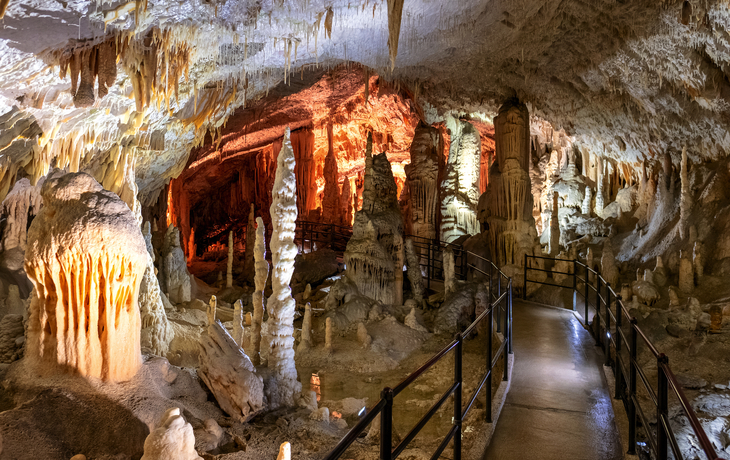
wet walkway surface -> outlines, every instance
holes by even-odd
[[[572,312],[533,305],[515,300],[513,313],[514,323],[513,331],[515,362],[510,390],[490,444],[484,456],[484,460],[501,460],[526,458],[544,460],[611,460],[623,458],[619,435],[615,425],[609,392],[602,368],[602,355],[588,331],[583,328]]]

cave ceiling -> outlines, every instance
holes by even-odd
[[[501,103],[514,96],[527,103],[531,113],[572,135],[581,149],[632,163],[670,153],[677,163],[685,145],[693,162],[724,157],[730,149],[727,127],[730,93],[727,71],[730,60],[730,10],[726,1],[504,0],[442,2],[435,0],[405,0],[394,67],[390,59],[388,2],[367,0],[270,0],[97,2],[48,0],[9,1],[0,29],[0,113],[17,112],[0,120],[0,167],[6,183],[18,174],[39,177],[51,166],[90,169],[115,180],[111,172],[125,155],[133,155],[142,201],[153,200],[166,181],[183,171],[192,147],[215,142],[230,116],[283,83],[293,85],[301,77],[341,65],[358,66],[408,91],[426,122],[439,122],[448,112],[493,115]],[[82,60],[84,50],[97,50],[94,76],[80,72],[80,84],[103,74],[111,59],[100,46],[106,42],[115,50],[117,72],[107,79],[108,95],[96,94],[92,104],[72,95],[73,55]],[[19,120],[32,124],[32,131],[20,129]]]

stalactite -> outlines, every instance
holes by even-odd
[[[387,0],[388,14],[388,44],[391,67],[391,72],[394,70],[398,49],[399,38],[401,25],[402,13],[404,4],[404,0]]]

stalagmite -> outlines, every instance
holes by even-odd
[[[421,270],[418,254],[416,252],[412,238],[406,238],[405,243],[405,251],[407,270],[407,275],[409,279],[413,296],[413,299],[420,303],[423,302],[424,296],[423,276]]]
[[[187,267],[185,256],[180,243],[180,234],[178,229],[171,224],[168,228],[161,253],[162,259],[160,278],[161,287],[167,294],[170,301],[176,304],[191,301],[191,279]]]
[[[137,221],[129,208],[116,194],[106,191],[89,175],[82,173],[60,175],[55,174],[48,178],[42,189],[44,205],[28,231],[29,246],[25,256],[25,268],[36,290],[31,300],[26,357],[39,372],[76,372],[84,376],[110,381],[124,381],[134,376],[141,365],[140,338],[141,323],[138,302],[139,286],[147,264],[147,249]]]
[[[342,218],[342,224],[346,226],[350,226],[353,224],[354,204],[351,181],[349,177],[345,177],[340,198],[340,211]]]
[[[687,150],[685,146],[682,151],[680,170],[681,185],[680,200],[680,221],[679,226],[680,238],[684,239],[686,237],[688,221],[692,206],[692,198],[690,189],[690,185],[688,177],[688,169]]]
[[[207,323],[209,326],[214,324],[216,320],[217,300],[216,295],[212,295],[210,300],[207,311]]]
[[[149,221],[144,223],[143,230],[143,235],[146,245],[148,255],[146,268],[140,285],[139,302],[141,317],[141,346],[147,348],[154,354],[160,356],[165,356],[168,350],[169,344],[172,340],[174,333],[172,328],[169,324],[165,310],[163,297],[155,271],[154,262],[154,249],[152,245],[152,234]]]
[[[512,265],[515,276],[519,271],[518,267],[524,266],[524,256],[532,253],[536,236],[535,224],[532,215],[533,205],[528,164],[530,155],[530,132],[529,113],[526,106],[516,101],[510,101],[502,106],[495,120],[495,134],[496,160],[492,165],[486,199],[489,211],[484,217],[484,222],[489,228],[488,233],[491,253],[494,261],[501,267]]]
[[[618,286],[619,274],[618,268],[616,266],[615,258],[611,244],[609,239],[606,239],[603,248],[601,260],[601,274],[605,280],[613,286]]]
[[[253,251],[255,259],[255,290],[252,296],[253,310],[251,341],[252,352],[251,352],[253,364],[258,366],[260,362],[261,332],[264,312],[264,291],[269,273],[269,264],[266,258],[265,227],[262,218],[258,217],[256,220],[255,237],[255,246],[253,246]]]
[[[269,314],[268,329],[269,368],[273,373],[266,389],[272,409],[284,406],[292,406],[295,402],[295,396],[301,392],[301,383],[297,381],[297,371],[294,363],[293,336],[293,323],[296,304],[291,294],[290,283],[294,268],[294,264],[297,248],[294,242],[297,214],[296,195],[295,159],[291,145],[289,128],[287,128],[277,162],[276,177],[272,194],[271,216],[273,229],[270,245],[272,253],[272,264],[274,268],[272,275],[272,293],[268,301]]]
[[[346,268],[345,275],[358,289],[360,294],[386,304],[402,305],[403,272],[404,260],[403,220],[397,200],[397,188],[390,164],[385,153],[372,156],[372,134],[369,134],[366,148],[365,169],[365,178],[362,209],[356,213],[352,236],[347,245],[344,257]]]
[[[582,212],[585,216],[590,217],[591,213],[592,189],[588,186],[586,186],[585,191],[585,195],[584,200],[582,206]]]
[[[325,323],[325,349],[327,353],[333,353],[333,335],[332,318],[327,316]]]
[[[195,439],[192,425],[186,422],[181,413],[181,409],[176,406],[167,410],[161,419],[156,429],[149,434],[144,443],[144,454],[140,460],[203,460],[197,453],[195,449]]]
[[[234,246],[234,238],[233,231],[229,231],[228,246],[227,274],[226,281],[226,287],[231,288],[233,285],[233,268]]]
[[[305,311],[302,324],[302,330],[300,344],[298,345],[297,352],[301,352],[310,349],[312,345],[311,334],[312,325],[311,324],[312,319],[311,316],[311,304],[307,303],[305,307]]]
[[[703,244],[699,241],[695,241],[693,249],[693,265],[695,277],[696,284],[700,284],[699,283],[704,275],[704,267]]]
[[[233,338],[235,342],[240,346],[238,347],[244,348],[244,327],[243,323],[244,319],[243,317],[242,302],[239,298],[234,304],[233,327]]]
[[[281,444],[278,456],[277,455],[277,460],[291,460],[291,446],[289,442],[285,442]]]
[[[245,263],[245,270],[248,281],[250,285],[254,285],[255,271],[255,248],[257,233],[256,221],[254,208],[254,204],[251,203],[246,234]]]
[[[679,266],[679,275],[678,286],[681,292],[688,294],[694,289],[694,269],[692,260],[686,251],[680,251]]]
[[[603,215],[604,203],[603,186],[604,188],[604,162],[603,158],[599,156],[597,159],[597,171],[596,198],[595,213],[600,217]]]
[[[337,223],[341,223],[341,219],[339,219],[340,197],[340,193],[338,185],[338,169],[337,160],[333,146],[333,140],[332,125],[328,124],[327,128],[328,138],[328,151],[324,163],[324,168],[323,173],[325,182],[324,189],[324,194],[322,200],[322,215],[327,217],[327,221]]]
[[[560,230],[558,218],[558,200],[559,196],[558,192],[553,192],[552,209],[550,224],[550,232],[549,249],[549,253],[551,257],[556,257],[560,250]]]
[[[357,337],[363,348],[367,349],[371,346],[373,338],[369,334],[367,328],[363,322],[359,322],[357,328]]]
[[[479,176],[481,164],[481,139],[479,133],[474,126],[470,123],[449,117],[446,122],[451,134],[451,142],[445,176],[440,186],[442,195],[441,210],[442,219],[440,232],[442,241],[449,243],[464,235],[475,235],[480,232],[479,223],[477,219],[477,208],[479,200]]]
[[[422,238],[433,239],[437,238],[438,232],[437,226],[439,203],[439,186],[438,182],[439,162],[439,155],[438,151],[440,136],[438,129],[428,126],[421,122],[416,129],[410,149],[410,163],[404,167],[411,199],[411,222],[412,234]]]
[[[443,260],[444,282],[444,290],[446,295],[453,294],[456,290],[455,262],[453,250],[450,246],[446,246],[448,247],[443,251]]]

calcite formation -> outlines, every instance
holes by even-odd
[[[532,199],[528,163],[530,155],[530,133],[529,114],[526,106],[515,101],[510,101],[501,107],[495,121],[496,160],[492,166],[487,194],[488,208],[490,212],[485,219],[488,230],[491,253],[498,266],[512,265],[523,266],[525,254],[532,254],[533,242],[536,235],[534,220],[532,216]]]
[[[0,363],[12,363],[21,357],[24,341],[24,334],[23,317],[19,314],[7,314],[0,319]]]
[[[264,409],[264,398],[263,379],[256,374],[256,370],[249,358],[218,321],[207,327],[207,332],[202,336],[200,344],[200,366],[198,374],[212,392],[221,407],[226,413],[237,421],[244,422],[248,420]]]
[[[405,261],[403,231],[403,219],[397,202],[397,187],[392,173],[391,166],[385,154],[372,156],[372,135],[369,134],[366,153],[366,167],[362,209],[356,213],[352,236],[348,243],[344,256],[346,268],[345,276],[354,284],[362,295],[380,301],[385,304],[402,304],[403,267]]]
[[[187,266],[185,255],[180,243],[180,234],[178,229],[171,224],[168,228],[165,235],[164,244],[161,253],[162,260],[160,274],[160,281],[161,287],[168,297],[170,301],[176,304],[191,301],[191,281]]]
[[[294,349],[293,324],[296,305],[291,293],[290,283],[293,272],[297,248],[294,242],[297,215],[296,196],[295,158],[289,138],[291,133],[287,127],[282,147],[277,160],[276,178],[272,194],[272,204],[270,210],[273,228],[270,245],[272,253],[272,294],[268,300],[268,366],[272,373],[266,389],[270,406],[274,408],[293,405],[295,397],[301,392],[301,384],[297,379],[297,372],[294,362]]]
[[[234,248],[234,238],[233,231],[229,231],[228,246],[227,274],[226,279],[226,287],[231,288],[233,285],[233,270]]]
[[[154,355],[164,356],[167,352],[174,333],[168,321],[163,297],[155,271],[154,262],[155,258],[150,223],[146,221],[143,227],[143,235],[148,253],[145,271],[140,285],[139,298],[139,303],[142,323],[141,340],[142,347],[148,348]]]
[[[410,238],[406,238],[405,243],[405,251],[407,270],[407,275],[410,282],[413,299],[420,303],[424,298],[424,292],[423,277],[418,255],[414,246],[413,240]]]
[[[407,179],[406,184],[411,199],[410,204],[410,226],[412,234],[421,238],[436,239],[439,234],[439,228],[437,227],[440,198],[439,187],[439,158],[440,134],[438,129],[420,123],[416,129],[410,149],[411,163],[404,167]]]
[[[72,371],[87,377],[111,381],[124,381],[135,375],[141,363],[140,338],[139,286],[147,265],[148,254],[143,236],[132,212],[118,196],[105,190],[91,176],[81,173],[49,176],[42,190],[44,205],[28,230],[28,240],[32,242],[26,251],[25,268],[35,287],[35,293],[31,301],[28,327],[27,358],[40,372]]]
[[[202,460],[195,450],[195,439],[192,425],[182,417],[180,408],[174,407],[167,410],[160,420],[157,427],[149,435],[146,439],[144,445],[144,454],[140,460]]]
[[[242,303],[240,299],[235,302],[234,306],[233,325],[233,338],[237,345],[243,349],[245,349],[244,342],[244,325],[243,323],[244,319],[243,314]]]
[[[255,260],[255,290],[252,296],[253,309],[251,341],[252,350],[251,355],[255,365],[260,364],[260,357],[262,334],[262,326],[264,310],[264,292],[269,273],[269,264],[266,258],[265,227],[262,219],[260,216],[256,221],[257,225],[255,229],[255,245],[253,249]]]
[[[451,118],[446,120],[451,134],[451,140],[445,176],[440,185],[442,197],[441,202],[441,221],[440,236],[442,241],[449,243],[461,236],[468,235],[474,235],[480,232],[479,223],[477,217],[477,208],[479,200],[479,178],[481,162],[481,140],[478,132],[471,123]]]
[[[305,306],[305,311],[302,324],[301,339],[298,347],[296,352],[302,352],[307,350],[312,347],[311,329],[312,329],[312,319],[311,304],[308,302]]]

